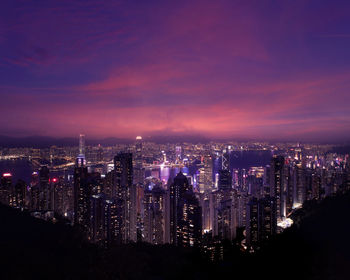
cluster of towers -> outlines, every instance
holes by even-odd
[[[0,202],[11,207],[30,211],[33,216],[45,219],[52,219],[55,215],[67,216],[72,205],[70,197],[72,197],[72,189],[62,182],[61,178],[51,178],[49,169],[45,166],[42,166],[38,172],[32,172],[31,181],[28,186],[28,184],[22,180],[18,180],[17,184],[13,184],[13,177],[11,173],[4,173],[1,179],[0,198]]]
[[[243,236],[242,246],[254,250],[293,221],[289,219],[290,214],[307,200],[319,200],[340,190],[350,189],[350,163],[348,157],[339,157],[328,154],[304,154],[300,148],[292,149],[291,155],[288,151],[280,155],[273,156],[269,165],[262,167],[251,167],[247,169],[236,169],[232,167],[231,146],[224,148],[219,158],[220,166],[214,175],[213,154],[210,149],[203,149],[199,151],[200,159],[195,175],[184,174],[180,172],[171,177],[167,183],[151,177],[146,178],[143,162],[142,137],[137,137],[133,153],[129,151],[119,152],[113,159],[113,169],[105,174],[98,172],[90,172],[85,157],[85,136],[80,134],[79,151],[74,168],[73,181],[60,177],[51,177],[49,168],[43,165],[38,172],[33,172],[29,186],[22,179],[13,185],[11,173],[4,173],[1,178],[0,202],[21,209],[28,209],[34,216],[49,219],[60,216],[65,217],[82,230],[90,241],[105,245],[142,241],[157,244],[170,243],[179,246],[204,246],[209,249],[218,240],[235,240],[238,235]],[[175,162],[181,163],[181,147],[176,146]]]
[[[0,203],[11,206],[11,207],[23,209],[25,207],[25,203],[26,185],[24,181],[20,180],[18,181],[16,185],[12,185],[12,174],[10,173],[4,173],[2,176],[1,180],[0,197]]]
[[[235,169],[230,166],[230,146],[222,151],[221,166],[216,175],[216,183],[206,182],[202,188],[201,183],[206,177],[199,172],[199,176],[203,178],[200,182],[200,202],[202,209],[202,217],[203,233],[212,238],[221,240],[225,239],[233,240],[237,237],[238,231],[243,232],[244,238],[242,245],[249,250],[255,250],[277,233],[292,223],[289,217],[293,210],[300,207],[307,200],[319,200],[338,191],[349,189],[349,162],[347,158],[342,161],[331,157],[321,159],[316,156],[303,156],[300,150],[296,155],[287,153],[283,155],[273,155],[270,164],[264,167],[253,167],[248,170],[242,169]]]
[[[108,173],[103,180],[97,173],[88,173],[87,168],[83,163],[83,156],[79,155],[74,173],[74,223],[82,227],[91,241],[109,243],[123,243],[141,241],[157,244],[170,243],[181,246],[194,246],[199,244],[201,235],[201,210],[199,203],[187,178],[180,172],[173,181],[168,183],[168,188],[158,185],[143,187],[144,171],[142,165],[142,138],[137,136],[135,148],[135,157],[133,162],[133,154],[129,152],[120,152],[114,158],[114,169]]]

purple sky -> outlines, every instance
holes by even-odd
[[[58,137],[75,136],[82,132],[91,137],[127,137],[161,135],[201,135],[214,138],[243,138],[296,140],[350,140],[350,1],[291,0],[271,1],[266,0],[246,1],[222,0],[208,1],[133,1],[3,0],[0,11],[0,134],[14,136],[44,135]]]

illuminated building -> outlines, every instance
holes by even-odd
[[[54,211],[62,216],[68,216],[68,213],[70,209],[70,207],[69,186],[65,184],[63,178],[51,178],[51,184],[54,191]]]
[[[263,197],[263,181],[262,177],[258,177],[254,175],[248,175],[247,178],[247,191],[248,195],[254,196],[260,198],[262,195]]]
[[[30,190],[30,210],[34,212],[37,211],[39,211],[40,207],[40,190],[39,177],[39,173],[37,172],[33,172],[31,177]]]
[[[272,159],[271,163],[270,182],[270,196],[276,198],[277,212],[277,218],[282,220],[286,215],[286,194],[285,185],[283,181],[284,179],[284,157],[280,156],[274,156]]]
[[[142,219],[143,213],[143,207],[144,191],[144,187],[140,185],[136,185],[135,187],[136,195],[136,225],[137,237],[136,235],[137,241],[141,241],[142,239],[142,233],[143,223]],[[163,202],[164,204],[165,202],[165,198]]]
[[[237,192],[237,193],[235,201],[237,210],[238,211],[237,220],[237,226],[240,227],[245,227],[246,225],[247,217],[246,219],[247,213],[247,208],[246,206],[249,201],[249,195],[244,192],[239,192],[241,191]]]
[[[118,224],[120,227],[119,231],[121,235],[117,238],[123,243],[137,240],[136,225],[136,188],[133,184],[133,176],[132,153],[120,153],[114,157],[114,187],[112,191],[112,196],[116,200],[118,207]]]
[[[269,196],[258,200],[256,197],[252,198],[247,205],[247,211],[246,234],[246,243],[248,248],[257,249],[264,242],[270,239],[277,232],[276,199]]]
[[[103,147],[100,145],[98,145],[97,160],[98,162],[102,162],[103,160]]]
[[[113,193],[114,183],[114,177],[115,173],[112,171],[111,171],[107,173],[104,180],[103,181],[103,191],[107,198],[112,198],[113,196],[112,191]]]
[[[283,172],[284,180],[284,188],[286,191],[286,196],[285,194],[286,200],[286,213],[287,215],[291,212],[293,208],[294,194],[293,173],[293,169],[290,164],[285,164],[284,169],[284,174]]]
[[[218,237],[223,240],[223,239],[232,240],[236,238],[237,218],[237,209],[235,206],[234,199],[233,197],[230,199],[225,199],[221,200],[219,204],[217,217],[218,231]]]
[[[141,184],[142,186],[144,179],[143,160],[142,153],[142,138],[141,136],[137,136],[136,138],[135,149],[135,159],[134,178],[134,183],[137,184]]]
[[[230,171],[230,152],[231,154],[230,148],[232,147],[228,146],[227,148],[223,150],[222,159],[222,170],[225,170]]]
[[[120,236],[118,221],[117,205],[115,201],[110,199],[106,199],[105,195],[102,193],[98,194],[91,195],[91,210],[89,230],[89,238],[92,242],[107,246],[112,245],[118,242],[118,236]]]
[[[211,192],[213,185],[213,168],[212,159],[210,155],[206,155],[202,157],[202,159],[203,167],[199,169],[199,189],[201,193]]]
[[[275,235],[277,231],[277,227],[276,206],[276,201],[275,199],[268,196],[266,196],[266,197],[259,200],[259,242],[264,242],[271,238],[271,236]]]
[[[226,239],[232,239],[236,236],[237,220],[237,209],[234,196],[234,191],[231,189],[220,189],[211,193],[209,198],[210,208],[210,217],[211,223],[212,237],[218,237]]]
[[[219,170],[219,174],[218,189],[221,190],[231,190],[232,188],[232,179],[231,172],[228,170]]]
[[[90,205],[91,205],[89,233],[89,238],[92,242],[97,243],[101,242],[105,240],[104,224],[105,206],[104,208],[105,199],[103,195],[101,194],[96,194],[91,196],[90,201],[91,199]]]
[[[166,193],[158,184],[151,189],[146,188],[144,192],[144,215],[143,224],[144,228],[143,233],[144,236],[143,240],[150,243],[155,244],[161,244],[165,242],[165,203]]]
[[[26,205],[25,206],[26,192],[26,183],[22,180],[18,180],[13,189],[11,203],[10,207],[11,206],[15,208],[24,209]]]
[[[120,228],[118,224],[118,220],[117,215],[118,217],[117,209],[117,205],[115,201],[113,200],[107,199],[105,200],[104,209],[104,225],[105,241],[107,245],[112,244],[117,242],[117,236],[121,234],[118,232]]]
[[[305,174],[304,169],[301,162],[297,162],[293,167],[293,179],[294,197],[293,204],[294,206],[298,205],[302,205],[303,203],[306,199],[306,193],[305,178]]]
[[[189,184],[187,178],[180,172],[174,179],[173,183],[171,184],[169,189],[170,201],[170,242],[176,245],[177,245],[177,231],[179,216],[178,218],[179,213],[178,209],[179,203],[182,198],[183,197],[185,192],[189,191]]]
[[[78,167],[82,167],[86,166],[85,151],[85,135],[81,134],[80,133],[79,140],[79,153],[76,159],[76,166]]]
[[[178,163],[181,161],[182,157],[182,147],[180,146],[176,146],[175,149],[175,162]]]
[[[207,193],[201,193],[200,196],[200,204],[202,211],[202,227],[203,233],[209,233],[212,229],[211,215],[210,206],[210,192],[205,192]]]
[[[4,173],[1,178],[0,198],[0,202],[3,204],[8,205],[10,204],[10,199],[12,191],[12,174],[10,173]]]
[[[259,229],[258,225],[259,215],[258,198],[252,198],[247,205],[247,214],[246,219],[247,217],[246,226],[246,244],[248,248],[252,248],[250,247],[256,248],[258,244],[259,238]]]
[[[180,201],[178,209],[183,211],[179,211],[179,214],[183,214],[178,216],[177,239],[177,245],[182,246],[198,246],[200,243],[202,230],[201,221],[201,209],[199,205],[198,199],[194,196],[193,192],[189,191],[190,192],[186,192],[184,196]]]
[[[90,202],[91,190],[88,186],[87,182],[88,174],[87,168],[80,163],[74,170],[74,223],[80,225],[86,233],[88,233],[90,221]]]
[[[312,175],[312,198],[315,199],[320,199],[321,197],[321,176],[319,174],[315,173],[313,174]]]
[[[170,242],[175,245],[182,246],[194,246],[199,244],[201,236],[201,209],[198,200],[195,196],[192,189],[191,189],[187,178],[180,171],[175,178],[169,189],[170,203]]]
[[[53,190],[51,189],[50,182],[50,172],[47,166],[42,166],[39,172],[40,197],[40,203],[39,210],[45,212],[49,211],[53,211]]]
[[[85,155],[85,136],[84,134],[80,134],[79,139],[79,155]]]

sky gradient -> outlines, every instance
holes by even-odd
[[[296,140],[350,140],[350,1],[293,0],[271,1],[236,1],[232,0],[200,1],[102,1],[90,0],[78,1],[4,0],[0,12],[0,134],[17,137],[34,135],[69,137],[83,133],[92,138],[112,137],[133,138],[137,135],[149,136],[168,135],[202,135],[209,138],[233,138]]]

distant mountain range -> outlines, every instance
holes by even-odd
[[[58,138],[42,136],[35,136],[16,138],[17,137],[0,136],[0,147],[23,147],[44,148],[49,147],[54,145],[57,146],[78,146],[79,139],[71,137],[62,138]],[[106,145],[112,145],[124,143],[130,143],[131,141],[130,139],[108,138],[103,139],[99,140],[95,139],[88,139],[87,137],[86,142],[87,145],[99,145],[97,144]]]
[[[78,137],[65,137],[63,138],[44,136],[12,137],[3,135],[0,135],[0,147],[7,147],[11,148],[16,147],[22,147],[45,148],[55,145],[60,147],[65,146],[78,146],[79,141]],[[186,142],[193,143],[208,143],[211,141],[224,142],[233,140],[242,142],[253,141],[252,139],[212,139],[199,135],[155,135],[153,136],[143,137],[143,140],[149,142],[153,142],[161,144],[168,143],[182,143]],[[86,145],[96,145],[100,144],[103,146],[112,146],[118,144],[128,144],[133,143],[136,139],[111,137],[100,139],[90,138],[87,134],[86,139]],[[344,153],[349,153],[350,145],[349,141],[336,142],[336,141],[328,144],[336,144],[340,146],[333,152]],[[278,142],[288,142],[290,141],[267,140],[263,140],[271,143]],[[320,142],[317,144],[327,144],[327,142]]]
[[[59,138],[43,136],[16,137],[0,135],[0,147],[7,147],[11,148],[16,147],[23,147],[44,148],[52,146],[78,146],[78,137],[75,138],[71,137]],[[145,137],[143,141],[149,141],[157,143],[173,143],[190,142],[205,143],[211,141],[208,139],[203,137],[197,136],[154,136],[150,137]],[[87,135],[86,140],[86,145],[96,145],[100,144],[103,146],[112,146],[118,144],[127,144],[132,143],[136,140],[131,139],[111,137],[102,139],[90,139]]]

